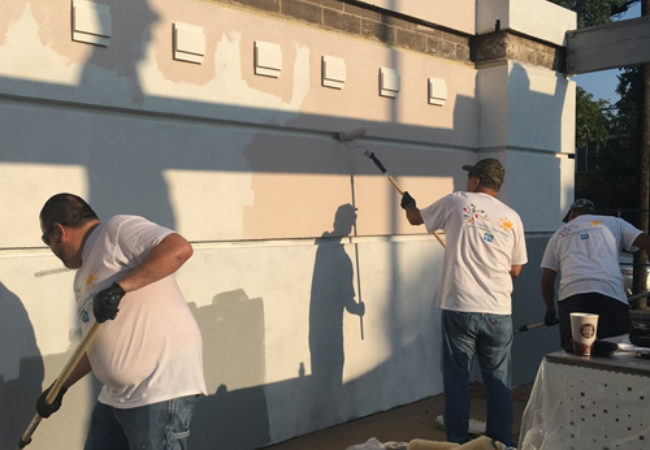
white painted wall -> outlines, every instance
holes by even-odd
[[[500,29],[516,31],[559,46],[565,45],[565,35],[567,31],[577,29],[577,16],[575,12],[568,10],[546,0],[476,0],[476,34],[484,34],[494,31],[497,19],[500,23]]]
[[[195,244],[195,254],[177,277],[201,327],[205,343],[206,377],[211,395],[200,401],[193,425],[192,448],[247,450],[440,393],[438,313],[434,306],[443,248],[433,238],[406,224],[395,190],[362,153],[373,150],[402,186],[424,205],[465,186],[465,174],[460,167],[492,153],[502,159],[509,173],[501,198],[520,210],[527,228],[549,232],[570,191],[569,164],[565,161],[572,132],[571,86],[552,73],[511,65],[477,71],[471,66],[405,51],[207,2],[142,1],[116,0],[110,3],[113,27],[109,48],[94,47],[70,40],[70,3],[66,0],[13,0],[0,17],[0,199],[7,209],[0,225],[0,423],[0,450],[12,449],[33,414],[34,399],[57,375],[79,340],[71,292],[72,272],[65,271],[39,240],[38,212],[49,195],[68,190],[87,198],[103,219],[117,213],[139,214],[177,230]],[[67,394],[63,410],[41,424],[30,448],[54,450],[81,448],[98,385],[89,377]],[[175,20],[204,28],[206,39],[205,63],[198,65],[171,60],[171,34]],[[330,310],[311,289],[321,283],[338,288],[352,282],[356,300],[367,305],[364,320],[340,307]],[[277,79],[253,75],[253,44],[256,40],[277,43],[283,51],[282,75]],[[348,73],[343,90],[321,87],[320,64],[323,54],[345,59]],[[342,341],[344,362],[340,372],[315,373],[314,365],[341,356],[339,350],[319,352],[309,346],[310,333],[318,342]],[[378,96],[379,67],[395,68],[401,73],[402,88],[396,100]],[[339,237],[320,238],[334,230],[336,209],[348,203],[357,207],[357,225],[338,232]],[[446,80],[449,95],[444,108],[427,104],[427,81],[430,76]],[[347,148],[333,138],[335,132],[363,125],[369,132]],[[535,210],[539,186],[530,180],[546,181],[554,195]],[[516,116],[524,114],[553,132],[539,133]],[[533,278],[516,286],[516,296],[539,283]],[[517,302],[527,312],[535,307],[526,296]]]
[[[504,64],[479,70],[477,78],[477,94],[480,100],[480,106],[478,148],[485,152],[501,154],[499,158],[505,160],[507,182],[502,190],[502,194],[509,204],[521,213],[525,228],[528,232],[542,232],[556,229],[573,197],[574,160],[568,158],[575,153],[575,82],[564,76],[544,69],[515,62]],[[521,185],[528,186],[520,190]]]

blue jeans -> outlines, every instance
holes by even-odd
[[[89,433],[83,450],[187,450],[187,439],[190,434],[189,428],[196,402],[197,396],[188,396],[145,406],[129,409],[119,409],[97,402],[92,413]]]
[[[443,345],[442,356],[444,391],[444,418],[447,441],[461,444],[470,440],[468,432],[470,405],[469,377],[474,353],[478,357],[487,394],[487,436],[512,447],[513,408],[510,388],[511,380],[511,346],[513,338],[513,332],[511,316],[477,313],[468,313],[442,310],[442,329]]]

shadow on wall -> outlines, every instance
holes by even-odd
[[[202,333],[204,344],[204,364],[206,381],[210,395],[199,400],[194,416],[191,429],[190,447],[202,448],[245,449],[259,448],[270,443],[270,428],[264,386],[265,377],[264,306],[261,298],[249,299],[245,292],[241,289],[217,294],[210,305],[197,309],[194,303],[190,305]]]
[[[26,311],[20,299],[0,283],[0,357],[0,450],[14,450],[21,435],[34,416],[36,400],[40,394],[44,375],[44,366],[39,349],[36,343],[33,327]]]
[[[343,393],[344,344],[343,339],[343,319],[344,311],[362,317],[366,311],[364,303],[355,301],[354,272],[352,261],[345,251],[340,239],[349,235],[356,221],[356,209],[350,204],[343,204],[336,210],[334,226],[332,232],[324,232],[320,239],[315,240],[318,247],[315,259],[312,283],[309,313],[309,345],[311,357],[311,383],[312,395],[311,420],[314,426],[318,429],[331,425],[332,421],[341,422],[347,420],[345,397]]]
[[[192,424],[191,445],[200,448],[250,449],[262,447],[271,443],[265,380],[265,341],[264,306],[261,298],[250,299],[242,289],[215,295],[211,305],[197,309],[193,303],[191,307],[203,335],[205,375],[210,395],[199,400]],[[304,420],[314,430],[347,420],[343,380],[344,355],[343,338],[343,319],[344,311],[361,316],[365,313],[363,303],[355,301],[354,272],[352,262],[340,240],[350,234],[356,218],[355,207],[344,203],[336,212],[333,230],[326,232],[318,239],[310,302],[309,325],[309,344],[311,355],[311,376],[306,377],[304,365],[299,368],[297,378],[283,383],[295,397],[296,406],[311,415]]]
[[[148,219],[175,230],[176,224],[168,193],[169,189],[161,171],[151,171],[150,167],[156,164],[156,160],[151,158],[149,152],[143,152],[142,137],[133,129],[125,125],[121,132],[126,133],[132,147],[118,150],[94,143],[106,141],[106,130],[95,126],[91,133],[93,137],[88,144],[89,151],[85,157],[89,159],[86,165],[88,170],[89,192],[87,200],[91,205],[109,206],[108,210],[100,210],[104,218],[116,214],[132,214],[145,215]],[[109,74],[114,73],[122,79],[129,97],[135,108],[143,107],[146,99],[139,76],[138,68],[145,56],[146,49],[151,39],[152,27],[161,19],[147,1],[113,0],[111,4],[112,21],[120,24],[121,32],[111,37],[110,51],[104,47],[92,46],[93,52],[85,62],[78,88],[82,90],[98,89],[103,71]],[[122,92],[106,93],[110,96],[123,96]],[[149,199],[139,204],[134,198]],[[130,179],[131,183],[124,183],[124,179]],[[150,174],[146,178],[142,174]]]

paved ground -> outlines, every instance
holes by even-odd
[[[438,441],[446,441],[444,431],[436,428],[436,417],[442,415],[443,395],[438,395],[407,405],[330,428],[312,433],[286,441],[282,443],[266,447],[265,450],[343,450],[352,445],[364,443],[370,438],[375,437],[381,442],[395,441],[406,442],[416,438]],[[519,437],[520,421],[526,405],[532,385],[527,385],[513,390],[513,401],[515,417],[515,422],[513,428],[513,441],[516,445]],[[478,418],[485,418],[486,404],[483,392],[479,390],[473,391],[472,398],[471,415]]]

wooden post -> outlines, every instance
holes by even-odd
[[[650,206],[649,159],[650,148],[650,64],[646,63],[642,67],[643,79],[643,93],[639,107],[639,151],[638,155],[639,185],[639,207],[642,211],[640,221],[640,229],[648,234],[648,210]],[[634,258],[633,283],[633,291],[638,294],[647,290],[646,282],[647,276],[647,269],[645,265],[648,260],[648,256],[642,251],[638,251]],[[642,0],[642,17],[650,16],[650,0]],[[639,301],[638,309],[647,309],[647,298],[644,298]]]

